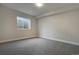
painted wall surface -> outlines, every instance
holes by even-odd
[[[36,37],[37,35],[37,22],[35,18],[35,17],[29,15],[18,11],[14,10],[11,9],[6,7],[0,6],[0,41],[5,41],[9,40],[13,39],[11,40],[15,39],[20,38],[18,39],[22,38],[26,37],[24,38]],[[29,30],[20,30],[17,28],[16,19],[17,16],[21,16],[26,18],[30,18],[32,23],[32,28]]]
[[[79,9],[75,9],[75,10],[63,13],[58,14],[45,17],[39,19],[38,21],[39,25],[38,23],[39,27],[39,33],[40,37],[52,39],[55,38],[61,41],[65,41],[69,42],[67,41],[72,42],[79,44]]]

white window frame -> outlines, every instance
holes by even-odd
[[[31,28],[31,19],[18,16],[17,17],[17,29],[22,30],[30,30]],[[23,24],[22,24],[24,27],[24,21],[27,21],[28,23],[28,28],[23,28],[25,27],[20,28],[19,26],[21,25],[18,24],[18,20],[21,20],[22,21],[23,20]],[[21,22],[21,23],[22,23],[22,22]]]

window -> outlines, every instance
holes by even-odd
[[[31,29],[31,20],[23,17],[17,16],[17,27],[21,29]]]

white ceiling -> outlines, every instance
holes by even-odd
[[[75,3],[77,4],[65,3],[44,3],[44,6],[40,7],[35,6],[35,4],[33,3],[3,3],[5,4],[1,4],[3,5],[14,9],[25,13],[29,14],[33,16],[37,16],[37,17],[45,14],[48,13],[60,11],[64,9],[66,9],[76,7],[78,8],[79,6],[79,4]]]

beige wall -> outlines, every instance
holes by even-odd
[[[27,14],[25,14],[21,12],[13,10],[12,9],[1,6],[0,7],[0,41],[4,41],[18,39],[22,38],[26,37],[24,38],[36,37],[37,35],[37,20],[35,19],[36,18]],[[32,28],[29,30],[18,30],[16,26],[16,16],[24,16],[22,17],[30,18],[32,22]]]
[[[75,43],[79,44],[79,9],[71,11],[65,13],[61,13],[57,15],[58,14],[51,16],[45,17],[38,20],[39,26],[39,33],[40,37],[51,39],[55,38],[60,41],[72,42]]]

